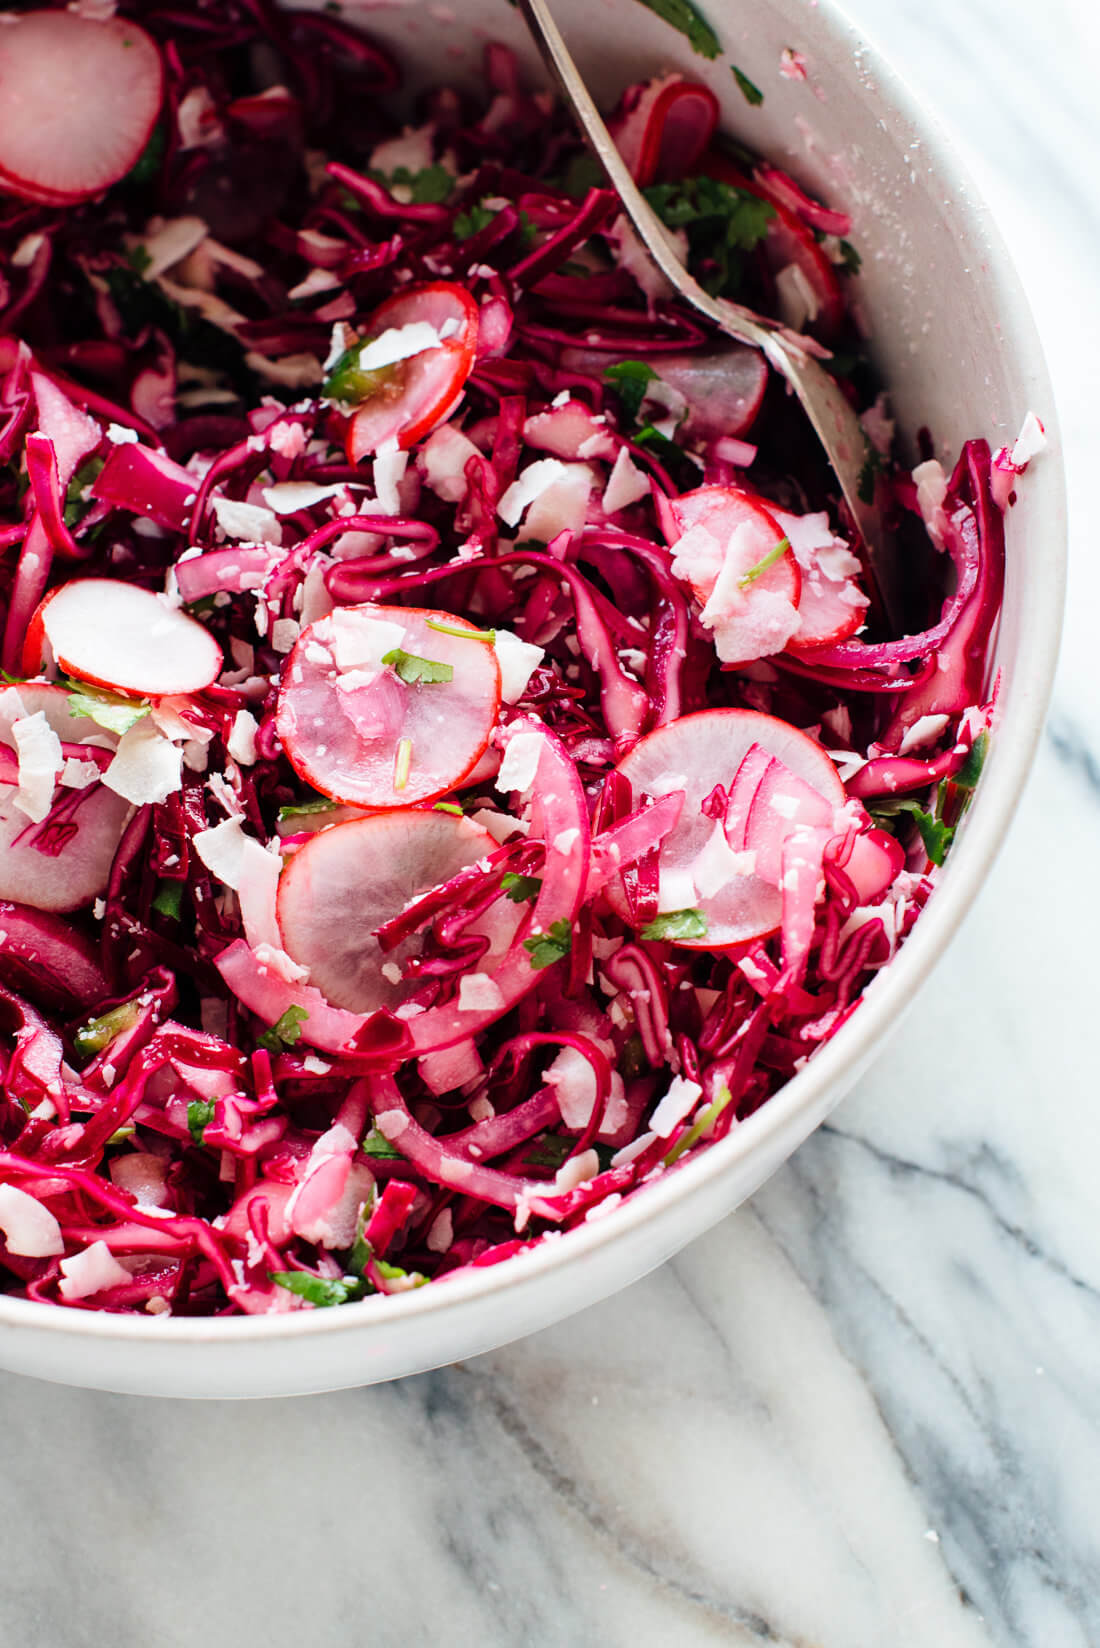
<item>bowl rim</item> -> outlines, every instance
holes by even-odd
[[[816,1106],[844,1095],[844,1077],[871,1057],[946,950],[992,868],[1033,764],[1049,705],[1061,638],[1067,558],[1065,477],[1052,387],[1034,317],[1006,244],[945,124],[911,88],[863,24],[856,25],[839,0],[823,0],[817,15],[825,33],[859,46],[875,76],[877,91],[897,117],[919,132],[930,169],[952,189],[969,236],[982,242],[988,286],[1021,377],[1047,410],[1048,449],[1027,483],[1030,504],[1044,521],[1044,584],[1023,611],[1018,652],[1003,701],[1012,707],[1010,735],[1002,731],[965,823],[930,900],[901,949],[864,990],[853,1015],[793,1078],[723,1139],[637,1190],[608,1213],[494,1265],[464,1271],[405,1293],[373,1297],[334,1309],[217,1317],[150,1316],[64,1308],[0,1294],[0,1328],[119,1343],[231,1346],[388,1330],[411,1318],[452,1312],[467,1302],[496,1296],[583,1261],[585,1256],[628,1243],[639,1227],[656,1221],[788,1132],[797,1135],[784,1160],[808,1133],[798,1123]]]

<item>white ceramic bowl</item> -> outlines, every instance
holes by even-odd
[[[871,984],[853,1018],[795,1079],[725,1140],[598,1221],[507,1263],[409,1294],[327,1310],[261,1318],[178,1320],[83,1313],[0,1297],[0,1366],[46,1379],[131,1393],[199,1397],[270,1396],[355,1386],[401,1376],[476,1354],[550,1324],[628,1284],[654,1268],[749,1196],[829,1113],[872,1058],[944,950],[988,872],[1016,805],[1041,729],[1057,651],[1063,598],[1064,498],[1051,391],[1030,314],[1000,239],[944,136],[862,37],[829,1],[773,0],[748,6],[702,0],[723,41],[724,55],[712,64],[693,54],[684,38],[634,0],[555,0],[554,10],[589,82],[607,106],[629,82],[670,67],[707,81],[722,103],[726,128],[792,171],[811,189],[854,215],[852,237],[863,254],[863,303],[902,429],[931,427],[946,459],[974,434],[1000,444],[1012,438],[1029,406],[1045,418],[1053,449],[1030,473],[1008,521],[1007,585],[995,659],[1004,672],[1000,724],[979,790],[937,891],[897,959]],[[515,46],[534,82],[542,73],[516,13],[496,0],[456,0],[453,6],[407,2],[363,10],[363,23],[409,67],[411,86],[443,80],[478,83],[482,42],[495,37]],[[780,52],[791,45],[806,54],[810,84],[779,76]],[[731,62],[767,90],[763,107],[749,108],[732,80]]]

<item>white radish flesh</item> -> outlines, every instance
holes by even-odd
[[[416,933],[384,955],[373,933],[412,900],[497,849],[491,836],[469,820],[431,810],[402,809],[381,812],[313,834],[284,868],[278,895],[278,920],[287,952],[298,965],[309,968],[310,981],[335,1006],[357,1014],[398,1005],[409,992],[396,973],[422,947],[422,937]],[[476,962],[477,969],[492,972],[493,964],[508,949],[522,912],[503,897],[465,930],[489,938],[488,952]]]
[[[222,652],[216,641],[199,623],[152,592],[133,585],[110,579],[80,579],[61,586],[45,599],[37,616],[58,665],[72,675],[114,690],[152,696],[198,693],[213,683],[222,668]]]
[[[163,70],[159,51],[148,35],[128,19],[112,17],[97,21],[66,10],[45,10],[8,18],[0,32],[0,188],[33,200],[62,204],[89,198],[115,183],[133,167],[147,142],[162,101]]]
[[[342,609],[304,630],[289,659],[279,691],[276,728],[290,761],[306,781],[335,801],[366,807],[400,807],[434,799],[465,781],[486,748],[501,702],[501,673],[493,645],[471,626],[444,611],[366,605]],[[418,661],[451,669],[449,680],[409,680],[419,667]],[[384,665],[381,660],[394,652],[406,654],[413,664]]]
[[[687,875],[707,846],[714,829],[714,819],[701,811],[703,802],[719,784],[731,790],[744,760],[755,746],[786,769],[797,783],[815,793],[828,815],[845,803],[845,791],[826,752],[803,733],[780,720],[754,711],[732,709],[706,711],[684,717],[645,736],[618,767],[631,784],[635,806],[645,797],[683,788],[686,797],[677,823],[661,843],[659,859],[661,874]],[[773,932],[781,922],[781,899],[777,886],[757,873],[743,873],[733,877],[709,897],[699,895],[695,904],[707,920],[707,934],[698,940],[678,940],[691,948],[724,949]],[[608,884],[607,897],[622,918],[629,919],[629,906],[620,881]],[[772,813],[785,835],[788,823],[777,814],[773,800]],[[736,849],[752,845],[751,839],[729,843]],[[762,761],[757,788],[769,766]]]
[[[0,784],[0,899],[11,899],[42,911],[65,912],[85,906],[105,890],[119,841],[131,811],[130,804],[98,782],[82,790],[59,788],[54,798],[66,800],[65,818],[35,826],[14,804],[15,785]],[[0,689],[0,741],[14,748],[14,740],[8,730],[13,711],[22,706],[29,715],[42,711],[59,738],[68,743],[91,743],[112,749],[118,740],[87,718],[68,715],[68,696],[62,688],[34,683]],[[60,845],[60,851],[44,852],[34,842]]]

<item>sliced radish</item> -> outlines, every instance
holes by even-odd
[[[873,827],[855,838],[849,860],[840,866],[854,884],[860,904],[865,906],[873,904],[882,897],[905,866],[906,854],[900,843],[886,832]]]
[[[16,786],[0,784],[0,899],[13,899],[41,911],[64,912],[83,907],[105,891],[119,841],[131,810],[129,803],[102,784],[94,782],[82,790],[61,786],[55,793],[55,804],[65,802],[63,815],[35,826],[14,803]],[[18,715],[41,712],[63,743],[91,743],[113,749],[117,740],[89,719],[68,715],[68,695],[62,688],[33,682],[0,689],[0,742],[15,745],[7,729]]]
[[[329,383],[332,398],[356,404],[347,428],[346,445],[349,460],[355,464],[393,440],[399,449],[408,450],[456,407],[477,355],[479,306],[465,288],[444,281],[404,289],[384,302],[371,316],[362,341],[337,366]],[[386,337],[392,346],[382,350],[394,358],[379,366],[359,367],[360,356]]]
[[[634,99],[611,124],[615,141],[639,185],[644,187],[658,180],[675,180],[694,173],[715,132],[720,111],[717,99],[707,86],[682,80],[678,75],[653,80],[636,93],[627,94]]]
[[[860,585],[861,565],[844,540],[832,532],[825,511],[799,516],[768,506],[770,512],[789,540],[802,575],[798,602],[799,628],[788,643],[788,650],[802,650],[845,640],[860,628],[869,602]]]
[[[835,797],[828,798],[812,785],[792,772],[784,761],[771,757],[753,796],[746,824],[745,847],[755,855],[756,874],[778,886],[780,882],[784,843],[796,827],[814,829],[830,825],[836,810]]]
[[[161,104],[164,74],[159,50],[147,34],[128,19],[112,17],[97,21],[68,10],[45,10],[10,17],[0,31],[0,171],[6,191],[34,200],[62,205],[95,196],[125,175],[137,161],[149,138]]]
[[[734,667],[784,650],[799,624],[797,609],[801,584],[799,565],[789,547],[780,550],[785,534],[773,516],[746,493],[734,487],[708,486],[684,495],[671,502],[671,514],[680,534],[673,544],[672,573],[689,583],[700,605],[700,622],[713,633],[719,659]]]
[[[29,626],[23,661],[28,674],[37,674],[43,665],[45,640],[57,664],[69,674],[111,690],[154,696],[200,692],[216,680],[223,663],[220,646],[200,624],[156,594],[138,586],[110,579],[77,579],[56,588],[43,600]]]
[[[664,908],[698,908],[708,922],[706,935],[697,939],[677,940],[688,948],[724,949],[774,932],[781,923],[782,901],[776,882],[765,878],[744,852],[754,852],[751,825],[743,841],[724,839],[723,823],[701,808],[719,784],[732,791],[746,758],[758,750],[748,782],[756,796],[770,767],[781,763],[792,782],[791,820],[785,820],[777,787],[766,809],[780,842],[797,828],[806,788],[819,798],[828,818],[845,803],[844,788],[827,753],[809,737],[781,720],[753,711],[726,709],[694,713],[645,736],[617,769],[632,785],[635,802],[683,789],[686,797],[676,826],[664,837],[658,858]],[[607,897],[618,915],[630,922],[630,908],[620,881],[608,884]],[[695,898],[681,906],[678,895],[694,892]],[[677,895],[677,904],[669,904],[664,888]],[[697,876],[712,890],[700,892]]]
[[[373,933],[420,895],[497,849],[489,833],[468,819],[428,809],[405,808],[383,811],[315,833],[291,858],[280,879],[277,909],[285,949],[297,964],[309,969],[310,982],[335,1006],[358,1015],[396,1006],[408,996],[410,989],[397,975],[407,961],[419,953],[423,942],[417,933],[384,954]],[[498,960],[508,949],[522,912],[503,897],[465,931],[489,939],[487,953],[476,962],[476,971],[492,973]]]
[[[671,353],[651,357],[649,363],[661,379],[686,399],[688,412],[683,425],[684,433],[704,439],[743,435],[751,429],[762,403],[768,380],[768,368],[761,353],[750,346],[735,344],[703,354]],[[599,378],[609,365],[609,351],[622,356],[621,344],[609,344],[607,348],[567,348],[562,351],[562,367]],[[645,359],[644,350],[637,357]]]
[[[276,726],[288,758],[307,783],[338,802],[365,807],[402,807],[437,798],[459,786],[474,769],[488,743],[501,703],[501,677],[495,649],[471,624],[442,611],[369,605],[341,608],[304,630],[290,655],[279,690]],[[452,671],[449,679],[413,681],[423,663]],[[395,652],[413,661],[384,664],[382,660]]]

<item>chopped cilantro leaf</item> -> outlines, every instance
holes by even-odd
[[[699,272],[700,281],[712,295],[734,295],[740,286],[747,256],[763,239],[776,212],[772,204],[748,191],[708,177],[702,176],[651,185],[643,191],[652,208],[670,229],[684,228],[688,237],[691,263]]]
[[[391,191],[398,187],[409,189],[412,204],[436,204],[445,202],[451,194],[456,178],[441,164],[433,164],[414,172],[406,166],[399,166],[389,173],[376,168],[369,169],[368,175]]]
[[[965,790],[972,790],[977,784],[983,768],[989,743],[988,732],[983,730],[975,740],[962,766],[950,781],[955,787]]]
[[[364,1136],[360,1148],[364,1154],[375,1159],[384,1160],[396,1160],[401,1159],[401,1153],[376,1127],[372,1127],[370,1131]]]
[[[673,440],[650,424],[638,430],[634,438],[637,443],[652,451],[674,481],[684,490],[689,490],[698,484],[699,469],[686,452]]]
[[[433,810],[441,811],[456,816],[463,817],[463,808],[458,804],[442,802],[436,802],[433,807]]]
[[[540,891],[543,883],[541,878],[519,874],[507,871],[502,878],[501,887],[508,899],[517,904],[535,899]]]
[[[708,928],[706,917],[697,908],[688,908],[660,914],[642,929],[641,938],[648,940],[667,940],[671,941],[702,938],[706,936]]]
[[[152,902],[152,909],[157,913],[176,921],[180,920],[182,907],[183,891],[183,882],[176,880],[163,879],[159,882],[156,894]]]
[[[570,1155],[577,1141],[570,1137],[562,1137],[551,1134],[545,1134],[532,1142],[522,1159],[524,1167],[544,1167],[556,1172]]]
[[[524,940],[524,948],[529,952],[532,970],[542,970],[554,964],[570,953],[571,945],[571,930],[569,922],[563,918],[554,922],[546,932]]]
[[[764,93],[734,64],[732,70],[733,76],[746,101],[752,106],[759,106],[764,101]]]
[[[193,1100],[188,1103],[187,1112],[188,1129],[195,1144],[200,1146],[204,1145],[204,1129],[213,1120],[215,1111],[215,1100]]]
[[[466,211],[457,213],[453,221],[453,231],[456,239],[462,241],[472,238],[490,225],[497,215],[495,211],[478,201]]]
[[[90,509],[92,501],[83,495],[95,480],[104,466],[105,460],[98,456],[92,456],[84,461],[75,472],[67,488],[63,514],[64,523],[70,530],[77,526]]]
[[[309,1011],[294,1003],[283,1013],[275,1024],[257,1038],[258,1044],[273,1053],[283,1052],[286,1048],[295,1046],[301,1037],[301,1025],[309,1018]]]
[[[399,679],[408,684],[434,684],[452,682],[455,671],[452,665],[420,657],[396,648],[382,656],[382,663],[393,668]]]
[[[839,248],[842,255],[841,263],[846,272],[854,275],[860,272],[862,262],[861,255],[851,242],[842,239]]]
[[[744,589],[749,587],[782,557],[790,546],[788,537],[783,537],[775,546],[739,579],[739,588]]]
[[[158,121],[154,126],[143,150],[123,181],[141,185],[153,182],[159,172],[166,148],[166,129],[164,121]]]
[[[721,50],[721,45],[713,29],[691,0],[640,0],[642,4],[685,36],[694,51],[708,59],[717,59]]]
[[[628,359],[615,363],[603,372],[603,382],[613,388],[617,394],[629,419],[632,423],[637,421],[648,386],[659,374],[645,361]]]
[[[913,820],[930,861],[937,866],[942,866],[955,834],[955,828],[935,814],[925,811],[917,801],[911,799],[883,800],[871,809],[876,824],[895,835],[898,820],[907,816]]]
[[[591,188],[606,186],[606,176],[598,160],[585,148],[572,155],[558,186],[571,198],[583,198]]]
[[[322,388],[322,398],[346,407],[355,407],[370,399],[397,377],[404,364],[400,362],[369,369],[360,366],[360,355],[365,345],[373,340],[369,338],[359,338],[341,355],[334,365]]]
[[[150,713],[150,705],[146,702],[132,699],[80,682],[73,681],[62,683],[68,688],[68,706],[71,717],[86,717],[107,730],[120,735],[126,732],[141,719]]]
[[[362,1282],[345,1278],[322,1278],[305,1271],[289,1272],[269,1272],[269,1279],[317,1307],[328,1307],[340,1305],[361,1296]]]

